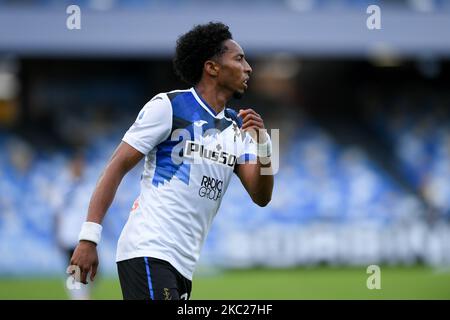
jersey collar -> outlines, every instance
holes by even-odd
[[[215,118],[222,118],[224,117],[224,113],[225,107],[221,112],[217,113],[215,111],[201,96],[196,90],[193,86],[190,90],[197,101],[203,108]]]

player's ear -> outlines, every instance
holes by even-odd
[[[210,76],[215,77],[218,75],[219,69],[219,64],[216,62],[212,60],[207,60],[204,65],[205,70]]]

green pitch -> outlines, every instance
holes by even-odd
[[[418,266],[414,267],[381,267],[381,289],[369,290],[366,285],[368,275],[365,268],[336,268],[326,267],[283,269],[267,269],[229,270],[217,273],[205,273],[199,272],[194,279],[193,286],[192,299],[342,299],[450,299],[450,269],[439,270]],[[10,278],[2,277],[0,281],[0,299],[67,299],[64,287],[65,279],[51,278]],[[120,287],[117,278],[98,278],[93,289],[93,299],[121,299]]]

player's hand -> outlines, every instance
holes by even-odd
[[[78,266],[80,269],[80,277],[79,282],[87,285],[87,276],[90,271],[90,280],[93,281],[97,272],[97,268],[99,263],[97,251],[96,244],[90,241],[81,240],[77,246],[70,261],[70,264]]]
[[[257,143],[261,144],[266,142],[266,137],[265,133],[266,131],[263,120],[260,115],[253,110],[254,109],[248,108],[250,109],[240,109],[238,115],[242,119],[243,123],[241,129],[243,132],[248,132]]]

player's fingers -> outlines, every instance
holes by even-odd
[[[84,267],[80,268],[81,270],[80,278],[80,282],[84,284],[87,284],[87,277],[89,270],[88,268]]]
[[[244,119],[243,118],[243,123],[244,125],[247,121],[252,120],[263,122],[262,118],[257,114],[255,114],[251,113],[251,114],[246,115]]]
[[[246,117],[244,116],[249,113],[256,112],[253,109],[249,108],[247,109],[240,109],[238,115],[238,117]]]
[[[263,129],[263,123],[258,121],[253,120],[249,120],[244,124],[243,125],[241,129],[245,131],[251,128],[253,128],[257,130],[259,129]]]
[[[240,110],[241,116],[245,116],[246,114],[253,113],[257,113],[253,110],[255,109],[249,108],[245,109],[242,109]]]
[[[79,276],[80,272],[79,271],[80,269],[79,264],[77,259],[72,258],[68,267],[67,268],[66,272],[71,275],[75,278]],[[74,279],[77,281],[80,279]]]
[[[91,271],[90,278],[91,281],[94,281],[95,276],[96,276],[98,265],[99,264],[93,264]]]
[[[250,124],[247,126],[242,128],[243,133],[244,132],[248,132],[249,130],[253,130],[257,132],[259,132],[259,131],[264,129],[264,127],[262,125],[258,124]]]
[[[256,118],[261,117],[255,112],[250,112],[244,115],[242,119],[244,120],[251,117],[258,117]]]

